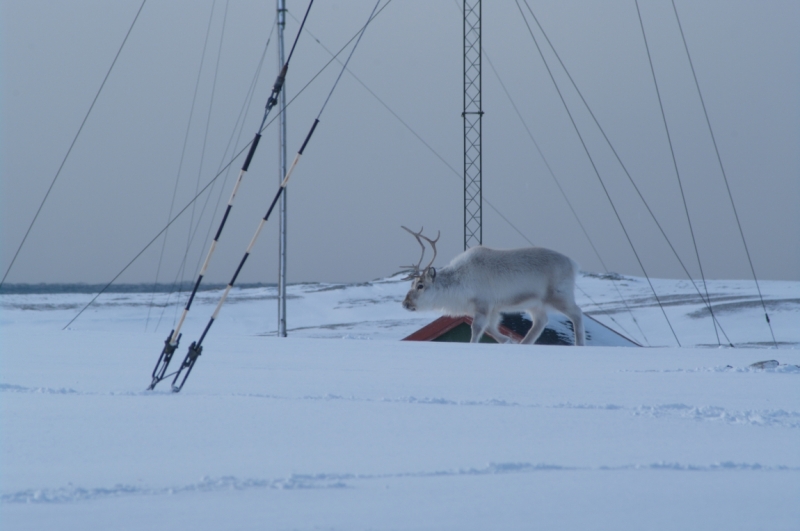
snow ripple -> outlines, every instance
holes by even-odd
[[[800,472],[800,467],[791,467],[782,465],[772,466],[755,463],[739,463],[728,461],[704,465],[687,464],[675,462],[586,467],[541,463],[514,462],[508,463],[492,463],[482,468],[466,468],[432,471],[377,474],[326,473],[314,474],[295,474],[288,478],[270,479],[238,478],[234,476],[225,476],[216,478],[204,477],[199,482],[181,486],[160,488],[119,484],[112,487],[86,488],[75,487],[31,489],[0,495],[0,503],[54,504],[79,502],[126,496],[152,496],[254,489],[332,489],[357,488],[352,484],[360,481],[469,476],[479,476],[549,472],[665,471],[693,472],[744,471]]]
[[[34,388],[8,384],[0,384],[0,392],[32,393],[49,394],[79,394],[79,392],[70,388],[57,388],[59,389],[40,387]]]
[[[169,495],[198,492],[209,492],[229,490],[242,490],[258,488],[265,489],[297,489],[342,488],[346,486],[339,481],[329,481],[322,477],[304,476],[293,476],[287,479],[264,480],[256,479],[240,479],[230,475],[217,478],[205,477],[199,482],[183,486],[157,488],[118,484],[109,488],[88,488],[71,487],[51,489],[30,489],[13,493],[0,495],[0,503],[65,503],[131,495]]]
[[[800,428],[800,413],[782,410],[757,410],[731,411],[715,406],[694,407],[683,404],[671,404],[656,406],[639,406],[632,411],[635,416],[646,416],[655,417],[676,416],[701,421],[719,421],[731,424],[740,424],[758,426],[775,426],[793,428]]]
[[[775,360],[766,360],[751,364],[745,367],[736,367],[731,365],[727,365],[711,367],[699,367],[688,369],[657,369],[635,370],[625,370],[619,372],[644,373],[702,373],[706,372],[713,373],[768,373],[791,374],[800,374],[800,365],[790,364],[783,364]]]
[[[589,404],[561,403],[549,405],[535,404],[522,404],[517,402],[495,399],[458,401],[444,398],[423,397],[419,398],[411,396],[394,399],[382,398],[382,402],[404,403],[430,405],[520,407],[550,409],[624,411],[636,416],[647,416],[657,418],[673,416],[700,421],[717,421],[731,424],[793,428],[800,428],[800,412],[781,410],[754,410],[734,411],[716,406],[691,406],[683,404],[645,405],[630,407],[613,404]]]
[[[473,407],[514,407],[548,409],[621,411],[637,417],[666,418],[675,417],[701,421],[721,422],[738,425],[791,428],[800,428],[800,412],[780,409],[774,410],[728,410],[722,407],[709,405],[699,406],[692,406],[680,403],[655,405],[624,406],[615,404],[566,403],[546,404],[527,404],[496,398],[491,398],[480,400],[457,400],[441,397],[426,397],[404,396],[393,398],[386,397],[377,399],[329,394],[323,395],[308,395],[298,398],[302,400],[408,404],[439,406]],[[68,388],[27,387],[10,384],[0,384],[0,392],[31,393],[65,395],[95,395],[107,393],[87,393]],[[266,394],[235,394],[230,396],[279,400],[298,400],[296,398]],[[171,395],[171,392],[155,393],[150,390],[140,392],[110,392],[108,396],[151,396],[155,394]]]
[[[634,416],[647,416],[657,418],[673,416],[700,421],[719,421],[733,424],[795,428],[800,428],[800,412],[781,410],[746,410],[742,411],[730,410],[716,406],[691,406],[683,404],[645,405],[631,407],[614,404],[559,403],[550,405],[536,404],[524,404],[500,399],[472,400],[460,401],[443,398],[429,397],[418,398],[413,396],[394,399],[384,398],[382,402],[404,403],[429,405],[464,406],[514,407],[555,409],[621,411],[630,413]]]

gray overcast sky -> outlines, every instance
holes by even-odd
[[[275,16],[274,1],[217,0],[180,178],[176,183],[212,1],[148,1],[7,282],[108,282],[165,224],[173,198],[176,212],[230,159],[227,146]],[[455,172],[462,169],[462,24],[457,2],[394,0],[368,29],[350,69],[448,163],[435,156],[350,75],[344,76],[289,186],[289,281],[360,281],[388,275],[419,257],[417,243],[399,228],[401,224],[442,233],[437,264],[442,265],[463,248],[462,185]],[[675,0],[755,267],[760,279],[800,279],[800,1]],[[484,197],[495,209],[484,203],[484,245],[515,248],[532,242],[564,252],[579,261],[585,270],[602,271],[602,266],[561,195],[486,59],[493,63],[609,270],[639,276],[641,271],[575,133],[514,2],[483,2]],[[11,0],[0,4],[2,118],[0,264],[4,273],[75,134],[141,2]],[[698,268],[633,1],[528,1],[684,263],[696,277]],[[669,0],[639,1],[703,267],[708,278],[750,278],[750,272]],[[650,275],[680,278],[684,274],[550,52],[546,55],[616,206]],[[278,186],[276,126],[267,130],[242,188],[207,278],[227,282]],[[204,255],[242,161],[240,157],[229,174],[171,227],[159,280],[171,283],[187,253],[190,280]],[[366,20],[374,1],[317,1],[306,26],[329,49],[338,50]],[[289,107],[289,153],[293,158],[339,71],[332,65]],[[277,273],[277,217],[273,217],[238,281],[275,282]],[[291,99],[325,63],[330,55],[306,34],[302,36],[285,86]],[[240,147],[254,135],[277,70],[277,49],[273,41],[238,143]],[[162,241],[158,241],[119,281],[152,282],[155,278]],[[287,0],[291,13],[300,19],[307,3]],[[199,221],[197,235],[186,253],[190,223]],[[289,16],[286,39],[293,38],[299,24]],[[217,83],[212,78],[220,49]]]

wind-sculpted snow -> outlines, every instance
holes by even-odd
[[[346,487],[340,480],[333,481],[321,476],[294,476],[284,479],[265,480],[253,479],[241,479],[230,476],[215,478],[204,478],[199,482],[188,485],[158,488],[129,485],[116,485],[106,488],[89,488],[69,487],[53,489],[31,489],[10,494],[0,495],[0,503],[66,503],[132,495],[172,495],[199,492],[211,492],[225,490],[241,490],[258,488],[281,489],[339,488]]]
[[[478,476],[512,474],[523,474],[586,471],[606,472],[623,471],[670,471],[693,472],[746,471],[761,471],[799,473],[800,467],[770,466],[757,463],[738,463],[728,461],[703,465],[669,462],[659,462],[647,464],[603,465],[590,467],[570,466],[546,463],[491,463],[485,467],[444,470],[374,474],[339,473],[295,474],[287,478],[266,479],[238,478],[233,476],[205,477],[198,482],[180,486],[152,487],[119,484],[111,487],[86,488],[73,486],[58,488],[32,489],[0,495],[0,503],[9,504],[20,503],[33,504],[72,503],[90,501],[113,497],[134,496],[163,496],[222,491],[240,491],[254,489],[348,489],[371,488],[363,483],[384,480],[400,480],[410,478],[449,478],[463,476]]]
[[[627,406],[612,404],[564,403],[550,404],[528,404],[496,398],[480,400],[457,400],[441,397],[419,397],[411,396],[375,399],[329,394],[320,396],[303,396],[299,400],[324,401],[342,401],[375,403],[467,407],[490,407],[513,408],[616,411],[636,417],[662,418],[669,417],[698,421],[721,422],[729,424],[767,427],[800,428],[800,411],[773,410],[730,410],[717,406],[692,406],[680,403],[674,404]],[[273,395],[247,395],[247,396],[280,400],[298,400],[288,397],[281,397]]]
[[[237,396],[266,399],[278,401],[336,401],[433,406],[523,408],[538,409],[589,410],[617,411],[636,417],[664,418],[669,417],[698,421],[721,422],[729,424],[769,427],[800,428],[800,412],[781,410],[730,410],[722,407],[709,405],[693,406],[681,403],[654,405],[627,406],[612,404],[566,403],[547,404],[533,403],[524,403],[497,398],[490,398],[479,400],[456,400],[443,397],[427,397],[405,396],[393,398],[385,397],[378,399],[332,394],[295,397],[251,393]],[[96,396],[104,394],[108,396],[151,396],[153,392],[112,392],[106,393],[82,392],[72,389],[32,388],[9,384],[0,384],[0,392],[79,395]],[[170,391],[160,391],[159,394],[170,395]]]
[[[761,362],[757,362],[747,366],[741,366],[723,365],[711,367],[701,367],[685,369],[652,369],[627,371],[630,372],[671,373],[700,373],[704,372],[711,373],[766,373],[793,374],[800,375],[800,365],[793,364],[781,363],[775,360],[766,360]]]
[[[704,406],[696,407],[683,404],[670,404],[657,406],[639,406],[631,411],[633,415],[659,418],[666,417],[677,417],[700,421],[724,422],[729,424],[794,428],[800,428],[800,412],[779,410],[758,410],[732,411],[718,406]]]
[[[0,392],[27,393],[54,394],[78,394],[78,391],[68,388],[59,388],[57,389],[41,387],[33,388],[10,384],[0,384]]]
[[[443,398],[427,398],[406,397],[397,399],[383,399],[384,402],[400,402],[416,404],[447,405],[458,406],[521,407],[530,408],[621,411],[637,417],[646,416],[660,418],[669,416],[699,421],[711,421],[754,426],[770,426],[792,428],[800,428],[800,412],[779,410],[741,411],[730,411],[721,407],[711,406],[690,406],[683,404],[668,404],[664,405],[627,407],[613,404],[579,404],[563,403],[550,405],[534,404],[524,404],[498,399],[492,399],[477,401],[456,401]]]

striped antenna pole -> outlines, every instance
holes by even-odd
[[[179,392],[182,388],[192,369],[197,359],[202,354],[202,343],[212,325],[217,318],[223,305],[235,283],[240,272],[251,252],[261,232],[279,199],[282,195],[296,166],[302,155],[304,150],[317,126],[320,120],[316,118],[293,162],[280,185],[278,190],[273,199],[266,214],[261,220],[231,280],[230,280],[200,338],[191,344],[182,364],[175,374],[172,385],[173,392]],[[185,368],[186,372],[179,385],[178,381]]]
[[[166,340],[163,348],[152,374],[152,380],[148,389],[152,390],[165,376],[168,367],[175,350],[178,346],[181,335],[180,330],[186,318],[198,289],[203,279],[233,205],[235,198],[244,176],[248,170],[262,134],[257,133],[250,145],[250,149],[236,181],[223,216],[189,297],[177,325]],[[276,81],[277,90],[280,91],[280,87]]]
[[[310,129],[300,149],[297,153],[289,169],[281,183],[271,203],[267,212],[260,222],[231,280],[227,286],[199,340],[191,344],[181,366],[176,373],[172,385],[172,392],[179,392],[185,383],[197,359],[202,354],[202,343],[212,325],[217,318],[221,309],[243,266],[250,254],[258,237],[269,218],[276,204],[281,197],[288,184],[290,178],[319,122],[321,116],[332,96],[367,27],[374,17],[381,0],[378,0],[375,5],[367,21],[360,31],[359,36],[341,70]],[[186,372],[178,385],[178,381],[185,368]]]
[[[152,390],[159,382],[168,376],[166,372],[175,350],[178,346],[181,335],[180,330],[190,309],[193,300],[205,274],[207,268],[232,207],[233,202],[244,175],[247,171],[260,139],[271,109],[278,103],[278,97],[284,84],[290,61],[314,0],[310,0],[309,4],[296,36],[288,58],[277,77],[266,105],[264,115],[259,129],[250,145],[250,149],[240,172],[219,227],[210,248],[180,319],[176,327],[165,341],[163,348],[152,374],[152,380],[148,389]]]

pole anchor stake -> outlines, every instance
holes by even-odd
[[[202,354],[203,347],[194,342],[193,341],[189,348],[181,366],[176,373],[175,377],[172,384],[172,391],[176,393],[180,391],[185,383],[197,359]],[[186,373],[181,381],[180,385],[175,385],[180,377],[181,373],[186,368]]]
[[[152,380],[148,390],[153,390],[158,383],[163,380],[172,357],[179,344],[182,334],[179,334],[176,342],[172,345],[172,338],[175,331],[173,329],[164,343],[164,347],[152,373]]]

